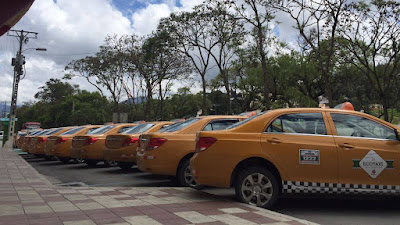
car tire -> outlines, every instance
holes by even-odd
[[[120,168],[124,170],[126,170],[131,169],[134,164],[133,162],[119,162],[117,163]]]
[[[178,170],[177,177],[178,184],[181,186],[187,187],[191,187],[197,189],[201,189],[203,186],[198,183],[194,180],[190,170],[190,159],[186,159],[181,165]]]
[[[97,165],[98,164],[98,160],[93,160],[88,159],[84,161],[86,162],[85,163],[89,166],[92,166],[93,167]]]
[[[237,199],[245,203],[265,208],[271,208],[277,200],[280,194],[280,190],[279,185],[277,179],[270,171],[265,168],[261,167],[248,167],[239,172],[236,181],[235,188],[235,192]]]
[[[105,160],[103,161],[105,166],[110,167],[114,167],[118,165],[117,162],[113,161]]]
[[[43,157],[46,161],[50,161],[54,159],[53,158],[52,156],[44,155]]]
[[[64,165],[65,164],[69,163],[70,159],[69,157],[60,157],[58,158],[60,162],[61,161]]]

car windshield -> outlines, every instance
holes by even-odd
[[[115,127],[114,125],[107,125],[105,126],[104,126],[93,131],[91,134],[103,134]]]
[[[226,129],[230,129],[235,128],[244,124],[264,114],[269,111],[263,111],[265,112],[261,112],[244,120],[236,123],[232,125],[227,127]]]
[[[179,122],[179,124],[174,124],[166,128],[165,130],[159,132],[173,132],[181,130],[186,127],[198,121],[199,120],[201,119],[199,118],[192,118],[194,119],[190,119],[182,122]]]
[[[123,132],[123,134],[134,134],[141,133],[145,132],[155,125],[156,124],[146,123],[145,124],[141,124],[137,126],[131,128]]]
[[[82,130],[83,129],[85,128],[83,127],[77,127],[75,128],[74,128],[65,132],[61,134],[60,135],[60,136],[65,135],[69,135],[74,134]]]

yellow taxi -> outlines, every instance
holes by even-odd
[[[128,169],[132,167],[136,162],[136,150],[138,146],[139,139],[139,135],[143,133],[147,133],[156,132],[163,128],[167,127],[174,122],[158,121],[160,122],[152,122],[144,123],[132,128],[125,131],[119,134],[112,135],[108,135],[106,138],[104,150],[103,152],[104,156],[104,160],[109,161],[117,162],[118,166],[122,169]]]
[[[140,135],[140,139],[139,148],[137,154],[137,162],[138,168],[142,171],[157,174],[174,176],[179,184],[183,186],[194,186],[198,185],[194,182],[190,172],[189,161],[195,150],[195,144],[196,132],[203,130],[211,131],[223,129],[246,118],[242,116],[202,116],[204,117],[193,118],[172,125],[161,132],[144,134]]]
[[[243,202],[267,208],[271,207],[282,193],[351,193],[400,194],[399,170],[400,166],[400,139],[396,126],[372,116],[360,112],[334,109],[305,108],[271,110],[251,117],[230,127],[225,130],[212,132],[202,131],[197,134],[196,153],[192,158],[190,165],[195,180],[204,185],[228,188],[234,186],[238,200]]]
[[[100,161],[104,161],[105,164],[109,166],[116,165],[111,161],[106,161],[104,160],[103,151],[104,146],[107,135],[111,135],[121,133],[137,125],[133,123],[122,123],[120,124],[111,124],[105,125],[91,132],[90,134],[78,136],[74,136],[72,140],[72,144],[70,150],[70,158],[78,160],[84,160],[87,165],[92,166],[97,165]]]
[[[93,131],[101,127],[103,125],[87,125],[83,126],[79,126],[58,135],[54,135],[47,138],[47,140],[45,150],[45,154],[49,157],[57,157],[60,161],[64,163],[68,163],[70,160],[70,149],[72,144],[72,140],[74,136],[81,135],[85,135],[89,134]]]
[[[44,151],[46,146],[47,138],[52,135],[58,135],[75,127],[61,127],[59,128],[55,128],[51,129],[47,132],[42,133],[34,136],[31,141],[31,144],[29,149],[29,153],[33,154],[36,156],[44,157],[46,160],[50,159],[50,158],[46,156]]]
[[[36,130],[31,132],[25,136],[22,136],[20,137],[18,147],[24,152],[28,152],[30,144],[32,137],[33,137],[38,134],[44,132],[44,130]]]

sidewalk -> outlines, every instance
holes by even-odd
[[[175,225],[182,224],[270,224],[281,225],[314,224],[309,222],[284,215],[267,210],[236,202],[228,201],[213,195],[194,190],[190,188],[174,188],[168,187],[164,188],[142,187],[138,188],[120,187],[55,187],[12,150],[3,148],[0,152],[0,224],[75,224],[79,225],[104,224],[143,224],[147,225],[164,224],[171,224]]]

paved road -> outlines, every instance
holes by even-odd
[[[362,200],[355,196],[345,196],[344,198],[334,197],[327,198],[323,196],[315,198],[300,196],[281,198],[274,210],[292,216],[321,224],[334,225],[400,225],[400,197],[390,198],[369,197]],[[135,167],[128,171],[121,170],[117,167],[111,167],[107,168],[100,164],[97,168],[92,168],[85,165],[87,164],[69,164],[65,165],[57,161],[47,161],[29,156],[23,157],[37,170],[54,183],[59,183],[82,182],[90,186],[134,186],[138,187],[151,186],[172,186],[176,185],[166,176],[159,176],[141,172]],[[207,188],[203,191],[233,199],[234,199],[233,190],[211,188]]]

